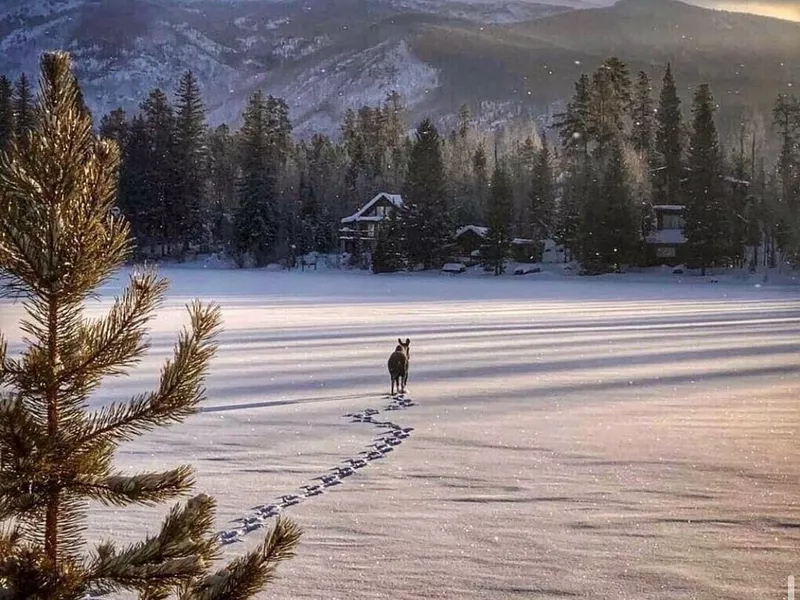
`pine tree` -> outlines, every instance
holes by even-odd
[[[203,494],[173,507],[157,534],[125,547],[105,541],[86,557],[83,536],[89,500],[121,507],[166,502],[192,489],[192,470],[186,465],[165,472],[128,475],[113,471],[113,458],[119,444],[157,428],[184,421],[205,398],[204,379],[215,350],[221,319],[219,308],[195,302],[189,308],[191,325],[180,334],[173,359],[164,364],[159,389],[91,412],[86,405],[105,377],[126,374],[147,350],[147,324],[162,304],[168,283],[151,272],[136,272],[104,318],[90,319],[84,315],[84,302],[122,266],[130,251],[127,224],[111,214],[116,189],[117,145],[93,137],[91,118],[81,112],[67,54],[45,54],[41,62],[42,89],[37,120],[25,149],[0,158],[0,266],[8,291],[21,297],[28,316],[23,326],[30,338],[19,360],[6,357],[6,346],[0,341],[0,491],[0,519],[5,523],[0,536],[0,583],[7,598],[77,600],[91,593],[133,592],[146,599],[165,598],[173,591],[182,598],[241,599],[251,597],[274,577],[275,563],[291,557],[301,532],[294,524],[280,519],[262,546],[214,572],[208,572],[220,549],[212,532],[215,502]]]
[[[9,79],[4,76],[0,76],[0,152],[6,150],[14,137],[14,126],[13,87]]]
[[[615,58],[609,58],[595,72],[592,78],[589,96],[588,129],[589,135],[597,144],[596,155],[601,158],[605,158],[606,151],[617,137],[625,135],[625,118],[630,108],[631,102],[631,85],[627,67],[623,62]]]
[[[485,213],[487,201],[487,194],[489,186],[489,176],[486,152],[482,143],[478,145],[472,156],[473,192],[474,199],[472,208],[469,212],[468,217],[464,222],[468,223],[478,218],[478,216]]]
[[[209,176],[210,218],[212,226],[213,239],[217,242],[222,242],[231,239],[232,233],[231,224],[236,204],[236,152],[235,141],[228,126],[223,124],[212,131],[209,136]]]
[[[592,243],[592,231],[586,227],[587,223],[591,225],[595,221],[587,220],[586,213],[592,211],[594,199],[598,196],[598,182],[593,161],[588,161],[577,165],[569,171],[564,191],[557,207],[555,235],[556,241],[566,249],[565,260],[586,256],[587,252],[586,248]]]
[[[610,57],[604,61],[603,66],[609,71],[616,104],[616,111],[620,118],[630,112],[633,103],[632,86],[628,65],[616,57]]]
[[[591,131],[590,113],[591,93],[591,87],[588,75],[582,73],[575,85],[575,91],[572,99],[568,104],[565,112],[557,115],[553,126],[558,132],[563,146],[568,156],[572,159],[587,159],[589,154],[589,145],[592,140],[590,135]]]
[[[234,223],[234,251],[241,265],[246,255],[250,255],[258,266],[264,266],[273,250],[278,231],[279,221],[277,206],[277,181],[278,175],[271,145],[269,116],[267,102],[261,91],[256,91],[250,98],[243,117],[243,125],[240,132],[240,177],[237,185],[239,204]]]
[[[412,268],[417,264],[422,263],[426,269],[436,266],[441,262],[443,248],[451,235],[452,227],[447,205],[447,190],[441,151],[441,141],[437,130],[429,119],[425,119],[418,125],[415,135],[415,140],[410,156],[409,169],[403,192],[405,207],[403,214],[403,233],[406,240],[409,260]]]
[[[104,116],[101,120],[99,132],[101,137],[115,141],[120,148],[124,148],[127,143],[127,138],[129,130],[129,125],[126,113],[123,108],[118,108]]]
[[[29,81],[25,73],[22,73],[18,80],[14,91],[13,100],[13,105],[15,124],[15,131],[19,140],[24,144],[26,134],[33,129],[35,119],[34,115],[33,96]]]
[[[531,196],[535,183],[535,174],[539,152],[536,144],[531,136],[527,136],[522,142],[515,142],[513,150],[504,157],[513,192],[515,221],[512,228],[520,235],[524,237],[529,237],[533,235],[532,229],[533,217],[531,211]]]
[[[346,155],[343,149],[338,145],[333,144],[327,136],[317,134],[312,136],[311,143],[307,146],[306,155],[309,183],[309,187],[321,207],[320,214],[320,227],[316,244],[317,249],[321,251],[328,251],[336,245],[335,236],[338,229],[333,218],[334,214],[344,214],[348,208],[345,203],[347,199],[344,174],[346,170]]]
[[[376,243],[376,247],[372,257],[372,269],[374,273],[387,273],[399,271],[403,268],[403,242],[401,226],[399,216],[397,210],[391,210],[386,225],[380,228]]]
[[[743,266],[745,258],[744,253],[749,238],[748,217],[750,210],[749,204],[753,200],[748,191],[750,184],[751,175],[748,170],[749,160],[745,146],[745,125],[743,122],[740,127],[738,147],[732,158],[732,162],[730,190],[727,194],[727,210],[726,220],[730,225],[729,236],[730,249],[729,258],[739,266]]]
[[[547,139],[543,136],[541,149],[538,153],[534,167],[532,187],[529,197],[531,222],[531,230],[534,241],[540,242],[550,236],[552,232],[555,206],[554,187],[550,152]]]
[[[772,210],[774,235],[779,246],[790,259],[796,262],[800,254],[800,101],[797,97],[780,94],[777,99],[773,109],[773,126],[777,128],[781,142],[781,148],[777,166],[778,190]]]
[[[178,239],[186,252],[189,242],[200,242],[203,238],[203,218],[202,211],[207,175],[207,158],[205,112],[197,80],[192,71],[186,71],[180,79],[176,93],[175,114],[174,162],[175,176],[175,203],[173,216],[176,222]]]
[[[348,109],[345,113],[342,125],[342,143],[347,156],[347,164],[345,178],[346,189],[348,196],[347,210],[353,210],[363,202],[363,196],[362,173],[366,159],[363,137],[358,124],[355,111]]]
[[[510,255],[511,232],[511,226],[513,218],[513,192],[510,179],[505,167],[497,163],[493,171],[488,209],[486,219],[488,229],[484,245],[481,251],[484,265],[493,269],[496,276],[502,274],[505,270],[505,260]]]
[[[683,176],[683,151],[681,131],[682,125],[680,103],[670,64],[668,64],[664,75],[658,110],[656,114],[656,146],[658,168],[656,172],[654,187],[657,201],[663,204],[682,204],[681,180]]]
[[[131,233],[140,247],[150,244],[159,237],[163,226],[162,205],[157,202],[159,191],[159,182],[152,177],[152,166],[153,162],[151,140],[144,118],[138,114],[133,119],[126,135],[126,140],[122,155],[123,157],[119,183],[119,204],[122,211],[130,225]]]
[[[99,131],[100,137],[114,141],[121,152],[121,163],[120,172],[123,173],[126,168],[126,151],[128,141],[129,125],[125,112],[122,108],[118,108],[102,117]],[[123,197],[122,182],[122,176],[119,177],[118,184],[118,198]],[[87,117],[92,118],[88,111],[82,111]],[[78,85],[76,80],[76,86],[80,89]]]
[[[794,96],[780,94],[776,100],[773,110],[773,126],[778,129],[781,145],[780,154],[778,160],[778,171],[780,179],[782,201],[789,208],[790,212],[800,213],[800,100]]]
[[[403,143],[406,137],[406,127],[404,121],[406,111],[402,97],[393,89],[386,96],[380,115],[380,142],[384,155],[383,161],[384,167],[382,175],[382,187],[389,190],[399,190],[405,177],[406,163],[406,157],[403,151]]]
[[[592,260],[608,265],[613,265],[616,271],[621,264],[635,261],[638,245],[639,219],[634,208],[630,187],[628,170],[621,140],[612,141],[609,158],[605,168],[597,200],[598,205],[596,227],[594,231]]]
[[[268,159],[275,170],[276,176],[280,175],[281,171],[286,167],[287,161],[292,152],[292,128],[289,116],[288,106],[284,100],[268,95],[265,105],[267,129]]]
[[[655,124],[654,117],[654,106],[651,91],[651,84],[649,76],[643,71],[639,71],[633,93],[631,114],[632,122],[631,140],[635,151],[646,164],[650,164],[652,160]]]
[[[175,119],[174,110],[164,92],[156,87],[141,105],[149,148],[147,156],[141,167],[145,174],[147,185],[146,206],[140,207],[152,223],[150,243],[160,244],[162,255],[172,254],[175,245],[180,238],[178,216],[181,210],[177,205],[177,189],[175,177]]]
[[[708,85],[702,83],[695,92],[693,102],[693,119],[689,150],[689,163],[691,167],[686,187],[687,196],[684,233],[687,239],[687,248],[694,262],[700,265],[704,275],[707,267],[720,264],[729,256],[729,221],[726,206],[725,192],[722,185],[722,163],[718,137],[714,117],[714,101]]]

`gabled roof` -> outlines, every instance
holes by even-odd
[[[488,234],[489,229],[486,227],[475,225],[467,225],[458,229],[455,233],[455,237],[457,238],[468,231],[471,231],[477,235],[483,238]]]
[[[468,231],[470,231],[482,238],[484,238],[488,235],[489,229],[488,227],[473,225],[468,225],[460,227],[455,233],[454,236],[456,239]],[[513,245],[526,245],[535,243],[533,240],[525,238],[513,238],[510,243]]]
[[[359,221],[372,221],[377,222],[383,220],[384,217],[379,216],[369,217],[364,216],[375,204],[383,198],[385,198],[395,206],[400,209],[403,205],[403,200],[400,194],[379,193],[352,215],[341,219],[341,223],[351,223]]]

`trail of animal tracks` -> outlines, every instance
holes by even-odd
[[[337,273],[200,272],[171,269],[171,298],[153,327],[153,351],[130,379],[108,381],[97,403],[119,399],[152,386],[174,342],[185,301],[197,296],[222,303],[225,325],[220,351],[212,366],[206,408],[183,425],[153,433],[123,447],[119,459],[124,470],[163,469],[190,462],[197,470],[197,489],[219,499],[218,530],[237,530],[284,495],[305,493],[300,486],[319,484],[321,474],[337,474],[341,483],[281,509],[306,529],[297,557],[279,568],[280,579],[262,599],[525,599],[565,597],[658,600],[786,597],[786,577],[800,574],[800,430],[798,368],[800,313],[797,289],[710,284],[670,279],[639,282],[598,278],[481,280],[433,276],[376,277]],[[127,542],[154,532],[167,508],[118,510],[94,507],[89,536]],[[347,458],[359,458],[386,430],[342,416],[372,408],[381,412],[373,418],[414,428],[411,438],[342,478]],[[386,362],[400,335],[413,341],[408,395],[417,405],[410,410],[385,412],[390,385]],[[228,559],[257,544],[265,531],[256,528],[224,548]],[[0,329],[13,335],[20,308],[1,304]],[[98,311],[117,289],[111,285]]]
[[[260,531],[270,525],[270,520],[282,513],[285,509],[322,494],[328,489],[345,483],[360,470],[369,466],[371,462],[385,458],[406,440],[410,437],[413,427],[404,427],[400,424],[389,420],[380,413],[408,409],[416,404],[402,392],[386,397],[390,401],[382,411],[371,407],[356,413],[348,413],[343,416],[353,423],[360,423],[377,427],[380,433],[375,442],[366,449],[359,452],[357,456],[344,459],[341,464],[333,467],[328,471],[313,478],[314,483],[303,484],[299,489],[299,493],[285,494],[271,502],[254,507],[251,514],[236,520],[237,525],[219,532],[219,539],[223,545],[241,542],[247,534]]]

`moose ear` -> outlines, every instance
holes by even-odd
[[[406,346],[410,345],[410,338],[407,338],[406,342],[405,343]]]
[[[398,342],[401,346],[403,344],[402,340],[399,338],[398,337]]]

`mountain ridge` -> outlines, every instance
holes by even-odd
[[[431,0],[355,0],[288,2],[197,0],[42,0],[35,2],[12,1],[0,10],[0,71],[14,77],[21,71],[35,73],[40,52],[58,47],[72,52],[87,101],[97,117],[121,105],[131,113],[154,86],[172,92],[182,71],[192,69],[198,76],[212,123],[236,123],[248,96],[256,87],[286,99],[298,134],[305,137],[316,131],[336,135],[344,110],[378,102],[393,88],[407,99],[412,120],[428,112],[436,117],[452,116],[465,101],[487,126],[516,116],[543,120],[564,105],[576,78],[612,54],[658,78],[669,60],[685,94],[700,81],[710,81],[720,103],[742,113],[748,106],[763,113],[779,91],[790,91],[800,73],[792,57],[800,56],[800,24],[767,17],[706,9],[674,0],[620,0],[615,5],[581,9],[513,0],[499,5],[489,2],[435,2]]]

